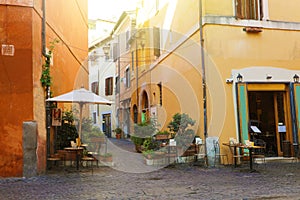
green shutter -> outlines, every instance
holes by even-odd
[[[239,126],[240,130],[241,142],[245,143],[245,140],[249,140],[248,129],[248,118],[247,93],[247,88],[245,84],[239,84],[238,87],[239,95],[238,93],[239,111]]]

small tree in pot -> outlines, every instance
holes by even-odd
[[[142,146],[145,140],[148,139],[152,139],[153,135],[156,133],[157,127],[156,129],[156,124],[152,121],[150,119],[150,122],[146,122],[134,125],[134,134],[131,135],[131,139],[134,144],[135,144],[137,152],[141,152],[142,150]]]
[[[176,113],[173,117],[172,121],[169,123],[168,127],[171,133],[172,137],[174,137],[177,145],[183,148],[183,149],[187,149],[190,145],[193,140],[196,132],[188,127],[192,127],[195,123],[195,119],[194,121],[188,114],[184,113],[182,114]]]
[[[114,130],[116,134],[116,138],[119,139],[121,138],[122,130],[122,129],[118,127]]]

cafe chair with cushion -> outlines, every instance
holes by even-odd
[[[227,154],[221,153],[220,150],[220,146],[218,141],[216,140],[213,141],[214,148],[214,152],[215,156],[214,157],[214,168],[218,160],[218,164],[219,164],[223,163],[225,166],[225,157],[226,159],[226,164],[228,164],[228,158]]]

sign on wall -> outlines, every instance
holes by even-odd
[[[14,54],[15,50],[14,45],[12,45],[2,44],[1,54],[7,56],[14,56]]]
[[[60,108],[55,108],[53,109],[52,110],[52,126],[61,126],[62,124],[62,112]]]

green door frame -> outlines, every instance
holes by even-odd
[[[237,83],[237,87],[238,93],[237,92],[238,106],[238,110],[239,116],[238,114],[239,122],[239,141],[243,143],[245,143],[245,140],[249,140],[249,123],[248,117],[249,119],[248,112],[248,101],[247,88],[247,84],[245,83]]]

